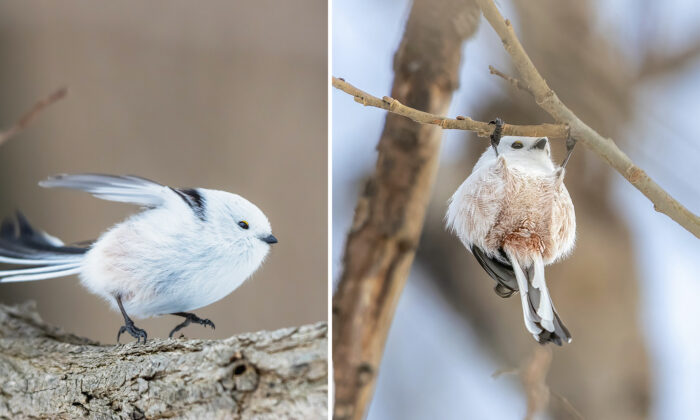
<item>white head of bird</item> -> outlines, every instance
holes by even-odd
[[[474,170],[475,171],[486,165],[494,163],[499,156],[503,156],[510,166],[538,173],[551,173],[556,169],[551,159],[551,150],[548,137],[535,137],[505,136],[501,138],[496,149],[498,153],[490,146],[486,149],[476,164]]]

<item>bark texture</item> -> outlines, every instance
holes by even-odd
[[[334,418],[360,420],[364,417],[373,391],[386,338],[396,306],[410,268],[421,233],[426,209],[436,174],[442,131],[439,127],[419,124],[401,116],[389,114],[378,146],[378,157],[375,171],[358,200],[353,223],[346,244],[343,273],[333,303],[334,325],[333,357],[334,361],[335,399]],[[472,0],[416,0],[413,4],[401,44],[394,58],[395,75],[391,97],[408,106],[431,113],[445,115],[458,84],[458,73],[463,42],[477,31],[480,11]]]
[[[150,339],[146,345],[131,344],[112,346],[102,345],[46,325],[38,316],[32,303],[14,307],[0,304],[0,418],[90,418],[95,419],[138,418],[325,419],[327,414],[327,325],[322,323],[268,332],[248,333],[217,341],[174,339]]]

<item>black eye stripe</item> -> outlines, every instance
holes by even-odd
[[[245,221],[242,221],[238,222],[238,224],[241,228],[246,229],[246,230],[249,229],[249,226],[247,222]]]

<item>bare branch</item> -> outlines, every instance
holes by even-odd
[[[567,398],[551,390],[547,384],[546,379],[548,375],[553,357],[553,352],[551,346],[537,346],[529,359],[521,365],[520,369],[500,369],[492,374],[492,378],[496,379],[502,375],[507,374],[518,374],[525,391],[527,402],[527,412],[525,418],[527,420],[534,418],[537,413],[545,411],[550,402],[550,396],[554,396],[562,405],[563,408],[574,418],[581,420],[583,417],[580,413]]]
[[[550,391],[546,382],[546,378],[550,368],[553,356],[553,352],[551,346],[538,346],[529,361],[521,368],[520,375],[521,381],[526,392],[527,402],[527,413],[525,419],[530,420],[538,413],[546,410],[549,403]]]
[[[700,239],[700,219],[672,197],[635,164],[631,160],[611,139],[602,136],[578,118],[558,97],[549,87],[532,62],[517,37],[510,22],[503,18],[492,0],[476,0],[485,17],[501,39],[505,49],[510,55],[528,90],[533,93],[536,103],[559,123],[570,126],[571,136],[585,145],[602,158],[648,198],[654,205],[655,210],[664,213],[694,235]]]
[[[0,145],[1,145],[12,137],[16,135],[30,124],[43,109],[63,98],[67,95],[68,90],[66,87],[62,87],[43,99],[39,101],[20,118],[12,127],[4,131],[0,132]]]
[[[442,134],[436,125],[423,125],[389,112],[378,146],[376,169],[358,199],[353,224],[345,245],[342,276],[333,299],[333,350],[335,395],[334,420],[363,420],[372,397],[388,332],[419,241],[428,204],[437,172]],[[438,114],[447,113],[454,90],[459,86],[459,68],[462,61],[463,42],[476,32],[480,18],[479,8],[472,0],[414,0],[401,43],[394,57],[394,78],[391,95],[408,105]],[[383,101],[355,91],[364,102],[399,110],[405,109],[395,101]],[[337,78],[333,83],[350,88]]]
[[[578,420],[584,420],[584,418],[580,411],[575,407],[573,405],[567,398],[557,393],[550,390],[551,395],[555,397],[562,405],[565,410],[574,418]]]
[[[332,83],[334,87],[353,96],[357,102],[367,106],[377,107],[408,118],[419,123],[437,125],[444,129],[454,129],[472,131],[481,137],[488,137],[493,131],[494,127],[486,122],[477,121],[467,117],[460,116],[455,119],[445,117],[414,109],[402,104],[397,100],[387,96],[380,99],[357,88],[342,79],[333,77]],[[517,125],[505,124],[504,129],[504,135],[536,137],[545,136],[551,138],[565,138],[569,135],[566,125],[554,124],[526,125]]]
[[[493,75],[499,76],[508,82],[517,89],[519,89],[531,94],[533,94],[521,81],[500,71],[493,66],[490,65],[489,68],[490,73]]]

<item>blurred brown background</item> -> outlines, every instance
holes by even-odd
[[[258,1],[211,1],[204,3],[183,1],[121,2],[63,1],[16,1],[0,2],[0,128],[8,127],[37,99],[66,84],[70,96],[46,110],[32,126],[0,148],[0,214],[6,216],[20,208],[35,225],[68,242],[91,239],[138,208],[132,206],[102,201],[80,192],[40,189],[36,182],[54,173],[98,172],[141,175],[172,186],[198,186],[232,191],[250,199],[266,213],[279,240],[261,269],[236,292],[215,304],[197,311],[198,316],[211,318],[217,325],[215,332],[195,325],[183,331],[189,337],[218,338],[241,332],[297,325],[327,319],[327,1],[319,0],[288,2]],[[112,344],[123,319],[98,298],[85,292],[75,277],[0,286],[0,302],[11,303],[36,299],[42,318],[69,331]],[[164,337],[180,319],[167,316],[136,323],[154,337]]]

